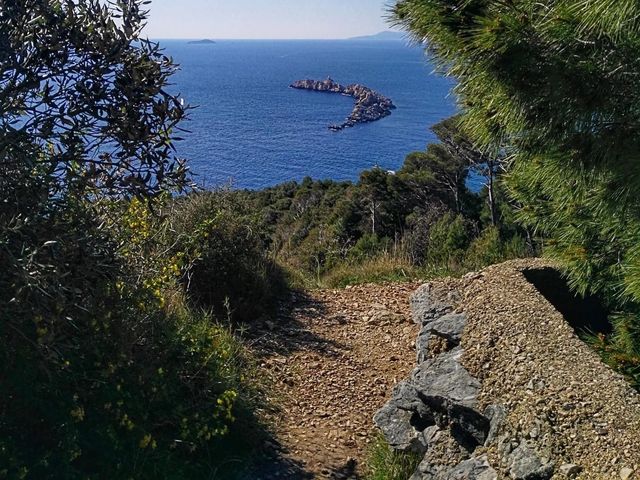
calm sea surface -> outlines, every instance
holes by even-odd
[[[188,159],[199,183],[210,187],[230,183],[237,188],[260,188],[293,179],[299,180],[307,175],[317,179],[355,180],[361,170],[377,166],[392,170],[398,169],[409,152],[423,149],[434,137],[428,127],[456,112],[455,100],[450,93],[454,81],[432,74],[433,69],[421,50],[398,41],[220,41],[213,45],[190,45],[187,41],[163,40],[161,44],[182,68],[174,78],[173,91],[180,94],[188,104],[197,106],[184,126],[190,131],[177,146],[179,155]],[[353,107],[353,99],[337,95],[294,90],[287,87],[294,81],[306,78],[323,79],[328,76],[343,84],[362,83],[391,98],[398,108],[387,118],[340,132],[330,132],[326,126],[346,119]]]

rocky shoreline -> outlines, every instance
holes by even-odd
[[[338,131],[355,126],[356,124],[373,122],[390,115],[392,111],[396,107],[390,99],[371,89],[359,84],[355,84],[344,86],[336,82],[332,78],[328,78],[322,81],[312,80],[299,80],[290,85],[291,88],[305,90],[340,94],[353,97],[356,101],[354,108],[346,121],[341,124],[335,124],[328,126],[331,131]]]

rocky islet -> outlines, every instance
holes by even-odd
[[[367,123],[379,120],[391,114],[392,110],[397,108],[390,99],[371,89],[360,84],[353,84],[346,86],[341,85],[330,78],[321,81],[315,80],[299,80],[290,85],[291,88],[296,89],[339,94],[353,97],[356,101],[354,108],[348,118],[341,124],[333,124],[328,127],[333,131],[339,131],[363,123]]]

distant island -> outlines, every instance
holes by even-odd
[[[360,123],[366,123],[379,120],[391,114],[391,111],[396,107],[390,99],[369,88],[359,84],[353,84],[345,87],[336,82],[330,77],[323,81],[309,80],[299,80],[290,85],[291,88],[341,94],[352,97],[356,99],[356,104],[352,112],[343,124],[330,124],[329,129],[333,131],[339,131],[356,125]]]
[[[208,39],[202,39],[204,40],[199,40],[189,41],[188,44],[197,45],[207,45],[216,44],[216,42],[212,40]]]
[[[406,34],[401,32],[391,31],[385,31],[372,35],[353,37],[347,40],[362,41],[399,41],[406,40],[407,38]]]

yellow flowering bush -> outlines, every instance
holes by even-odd
[[[249,323],[275,309],[278,296],[286,286],[282,273],[268,253],[266,234],[263,227],[255,216],[256,212],[249,211],[247,205],[238,201],[236,197],[224,191],[193,194],[181,199],[176,204],[168,219],[172,232],[162,241],[171,252],[179,254],[183,271],[183,284],[189,299],[193,305],[211,310],[221,317],[230,316],[234,322]]]
[[[69,480],[91,478],[207,478],[216,461],[238,454],[239,445],[259,440],[244,434],[240,427],[259,431],[251,412],[259,393],[246,381],[251,365],[245,351],[228,327],[220,327],[209,314],[195,313],[186,306],[176,286],[185,269],[185,254],[177,249],[168,250],[156,241],[166,223],[143,202],[136,200],[95,208],[75,205],[63,215],[42,214],[0,233],[0,304],[8,306],[0,311],[0,376],[3,380],[0,401],[0,478],[64,478]],[[43,247],[43,238],[55,239]],[[171,294],[171,309],[166,303]]]

